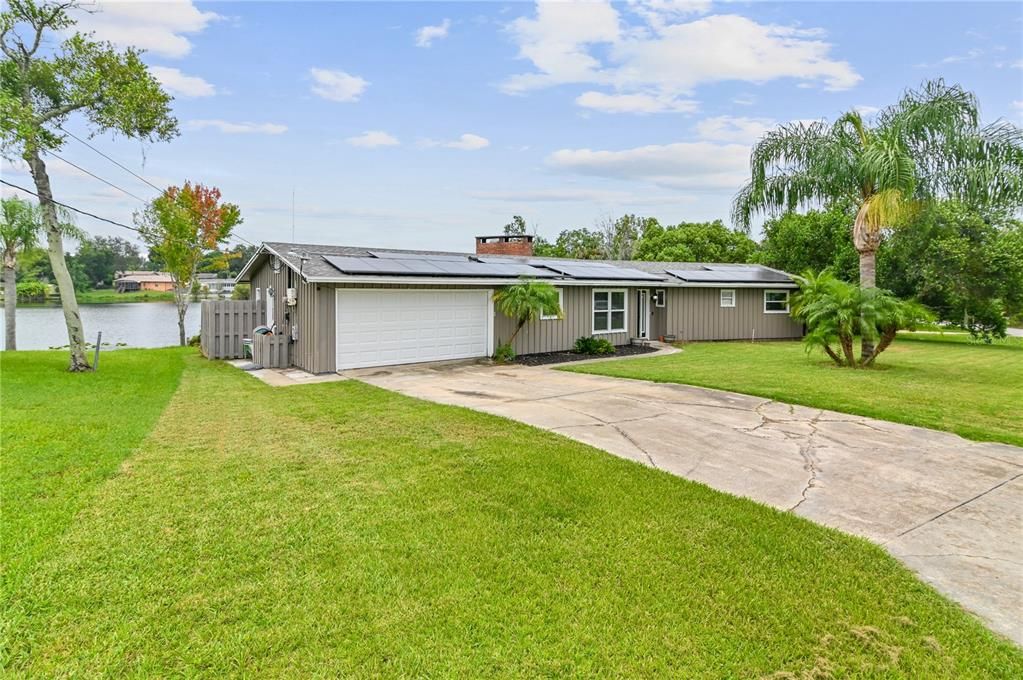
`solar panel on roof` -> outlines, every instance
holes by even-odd
[[[670,275],[688,282],[721,283],[788,283],[792,280],[784,274],[763,268],[736,268],[727,272],[724,268],[715,270],[666,270]]]
[[[527,277],[550,278],[556,275],[524,264],[494,264],[465,261],[439,260],[422,258],[418,259],[397,259],[373,257],[358,257],[324,256],[325,260],[341,272],[350,274],[425,276],[484,277],[507,278]]]
[[[661,280],[658,276],[637,270],[619,267],[602,263],[576,263],[544,262],[543,266],[551,269],[572,278],[581,279],[626,280]]]

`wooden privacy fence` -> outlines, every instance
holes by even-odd
[[[286,368],[290,366],[289,355],[289,337],[281,335],[256,335],[253,339],[253,363],[264,368]]]
[[[244,358],[242,342],[243,338],[252,338],[254,328],[265,323],[265,308],[260,302],[253,300],[214,300],[201,302],[201,316],[200,347],[204,356],[210,359],[229,359]]]

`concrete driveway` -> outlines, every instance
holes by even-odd
[[[743,496],[879,543],[935,587],[979,616],[993,629],[1023,644],[1023,449],[1009,445],[970,442],[952,434],[776,402],[762,398],[700,388],[569,373],[545,368],[472,364],[435,364],[345,372],[351,377],[404,394],[504,416],[559,433],[617,455],[733,494]]]

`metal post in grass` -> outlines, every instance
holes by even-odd
[[[93,370],[98,370],[99,357],[100,353],[100,348],[102,335],[102,331],[99,331],[97,337],[94,355]]]

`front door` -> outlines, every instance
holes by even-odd
[[[649,323],[650,319],[649,306],[649,291],[645,289],[641,289],[637,291],[637,302],[636,306],[638,318],[637,319],[637,332],[639,338],[649,339]]]

